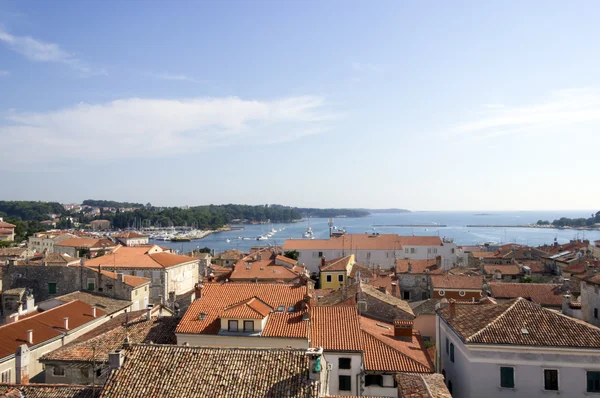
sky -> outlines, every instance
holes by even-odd
[[[147,203],[165,206],[233,203],[328,207],[406,208],[412,210],[501,210],[598,209],[598,149],[600,145],[600,4],[596,1],[464,1],[440,2],[317,0],[299,1],[32,1],[0,0],[0,200],[37,200],[70,203],[90,198]]]

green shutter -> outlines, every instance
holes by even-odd
[[[510,367],[502,367],[500,368],[501,372],[501,387],[506,388],[514,388],[514,368]]]
[[[56,294],[56,283],[54,282],[49,282],[48,284],[49,294]]]

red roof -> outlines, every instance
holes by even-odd
[[[0,228],[7,228],[11,229],[16,227],[15,225],[2,221],[0,221]]]
[[[434,289],[451,289],[474,290],[481,290],[483,283],[483,278],[480,276],[452,275],[431,275],[431,282]]]
[[[42,312],[13,323],[4,325],[0,327],[0,359],[13,354],[21,344],[26,344],[30,347],[60,336],[66,331],[64,328],[64,318],[69,317],[68,323],[69,331],[95,320],[92,314],[92,308],[90,305],[78,300],[75,300],[46,311]],[[33,330],[33,344],[27,343],[27,330]],[[96,312],[98,318],[106,314],[106,312],[98,308]]]
[[[274,309],[255,297],[241,301],[242,302],[234,304],[225,308],[221,314],[220,318],[233,318],[256,319],[263,319]]]

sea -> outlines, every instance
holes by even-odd
[[[466,225],[520,225],[533,224],[540,220],[552,221],[564,217],[572,218],[589,217],[594,211],[523,211],[501,212],[448,212],[436,211],[400,213],[374,213],[367,217],[353,218],[333,218],[335,227],[345,229],[347,233],[373,233],[424,236],[437,236],[451,238],[459,245],[474,245],[487,242],[514,243],[535,246],[553,243],[555,239],[562,244],[574,239],[600,240],[600,231],[585,231],[569,229],[497,227],[470,227]],[[252,246],[281,245],[288,239],[301,239],[308,226],[312,228],[316,239],[326,239],[329,235],[328,218],[311,218],[302,222],[253,225],[239,225],[244,229],[212,233],[203,239],[186,242],[152,241],[151,242],[174,249],[181,254],[206,247],[217,252],[233,249],[248,251]],[[257,237],[268,233],[272,228],[278,231],[270,239],[258,241]],[[425,225],[417,227],[400,227],[391,225],[416,225]]]

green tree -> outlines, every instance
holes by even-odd
[[[299,252],[296,250],[290,250],[292,251],[288,251],[284,252],[284,256],[286,257],[297,261],[299,257]]]

